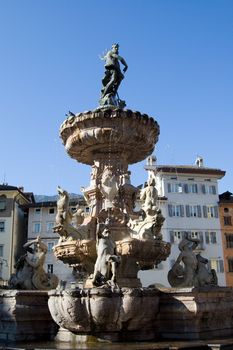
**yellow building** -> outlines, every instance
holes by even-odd
[[[4,281],[8,280],[10,276],[14,271],[14,265],[20,255],[24,254],[22,247],[27,240],[27,210],[24,206],[29,203],[34,202],[34,197],[32,193],[25,193],[22,187],[20,188],[4,184],[0,186],[0,280]]]
[[[233,197],[232,193],[227,191],[219,196],[219,208],[221,228],[223,245],[224,262],[226,278],[226,286],[233,286]]]

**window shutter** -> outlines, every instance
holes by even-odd
[[[204,194],[206,193],[206,189],[205,185],[201,185],[203,195]]]
[[[186,231],[182,231],[181,234],[182,239],[186,238]]]
[[[198,217],[201,217],[202,216],[201,211],[201,207],[199,204],[197,207]]]
[[[184,217],[184,205],[180,205],[181,217]]]
[[[190,209],[189,205],[186,205],[186,216],[189,217],[190,217]]]
[[[173,243],[174,243],[174,231],[170,231],[170,242]]]
[[[203,232],[199,232],[199,235],[200,243],[203,243],[204,239],[203,238]]]
[[[216,205],[214,208],[214,212],[215,218],[218,218],[218,208]]]
[[[166,184],[168,185],[168,191],[170,194],[171,190],[171,184],[170,183]]]
[[[211,242],[212,244],[216,244],[217,243],[216,232],[211,232],[210,235]]]
[[[220,272],[224,272],[224,267],[223,260],[219,260],[219,266]]]
[[[209,233],[207,232],[205,232],[205,238],[206,244],[209,244]]]
[[[206,219],[207,217],[207,207],[205,206],[203,206],[203,215]]]
[[[188,185],[189,184],[184,184],[184,192],[187,193],[189,192]]]
[[[172,205],[170,204],[168,204],[168,208],[169,216],[172,217],[173,216],[172,213]]]

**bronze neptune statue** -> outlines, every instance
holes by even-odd
[[[113,106],[123,108],[125,107],[125,101],[120,100],[119,96],[117,91],[120,84],[124,77],[123,73],[121,72],[120,63],[124,66],[123,70],[124,74],[128,68],[126,61],[118,54],[119,48],[119,44],[113,44],[111,50],[108,51],[101,59],[105,61],[105,75],[102,81],[103,86],[101,92],[100,106],[107,107]]]

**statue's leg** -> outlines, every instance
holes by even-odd
[[[104,96],[111,93],[114,95],[115,95],[116,91],[115,86],[117,83],[116,79],[117,77],[116,72],[117,71],[113,70],[111,72],[111,78],[107,85],[106,85],[104,90],[103,95]]]

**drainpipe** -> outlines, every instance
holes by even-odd
[[[14,198],[13,196],[13,207],[12,222],[12,226],[11,239],[10,252],[10,256],[9,273],[9,279],[13,271],[13,253],[14,253],[13,249],[14,239],[15,223],[15,208],[16,200],[19,195],[18,193]]]

